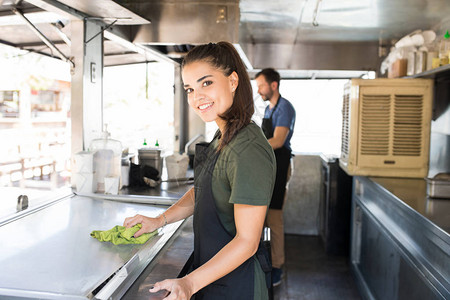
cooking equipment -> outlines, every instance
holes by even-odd
[[[351,208],[352,180],[353,177],[346,174],[339,166],[339,162],[338,158],[321,154],[322,172],[322,184],[319,211],[319,231],[325,250],[327,254],[349,256],[350,236]]]
[[[154,168],[159,171],[159,176],[161,176],[162,172],[162,163],[161,150],[157,148],[140,148],[142,149],[138,149],[138,157],[139,165],[143,166],[145,165],[150,166]]]
[[[427,183],[427,195],[432,198],[441,198],[450,199],[450,174],[448,173],[439,173],[431,179],[429,178],[426,179]]]

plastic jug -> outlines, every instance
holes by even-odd
[[[121,142],[110,138],[110,134],[106,129],[102,133],[102,137],[98,139],[93,140],[90,145],[90,149],[94,154],[93,162],[94,174],[94,191],[99,192],[105,192],[105,178],[117,177],[120,182],[121,170],[121,161],[122,147]]]
[[[439,54],[440,66],[442,66],[450,63],[449,58],[450,60],[450,35],[448,29],[445,34],[442,38],[439,45]]]
[[[186,177],[187,170],[189,165],[189,159],[188,155],[175,153],[175,154],[166,157],[165,159],[168,176],[168,179],[181,179]]]

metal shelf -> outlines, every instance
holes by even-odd
[[[444,74],[445,73],[449,73],[450,76],[450,64],[449,64],[433,69],[423,72],[413,75],[405,77],[406,78],[435,78]]]

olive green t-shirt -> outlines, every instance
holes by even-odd
[[[242,129],[238,133],[227,146],[222,149],[217,160],[213,173],[212,182],[212,190],[219,217],[226,230],[233,236],[237,233],[234,220],[234,204],[258,205],[263,205],[267,206],[270,204],[276,173],[276,163],[274,153],[271,147],[258,125],[251,123]],[[268,299],[267,290],[265,283],[265,278],[259,262],[255,259],[255,299]],[[218,140],[216,137],[211,144],[215,149],[218,144]]]

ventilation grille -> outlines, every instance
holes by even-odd
[[[390,118],[390,95],[369,95],[363,94],[362,97],[361,124],[361,155],[389,155],[389,140]]]
[[[342,131],[341,140],[342,138],[341,151],[343,157],[348,157],[349,149],[349,122],[350,124],[349,115],[350,110],[349,107],[349,100],[350,96],[348,93],[344,93],[343,101],[342,118]]]
[[[344,93],[342,111],[342,135],[341,154],[339,162],[341,167],[350,175],[421,178],[426,177],[428,172],[430,131],[432,111],[433,79],[383,79],[372,79],[374,80],[353,79],[344,86]]]
[[[423,103],[423,95],[395,95],[394,110],[393,142],[393,156],[420,156],[422,147],[422,127]]]

